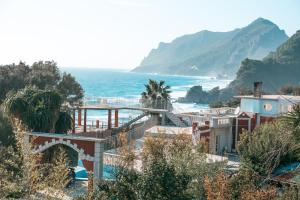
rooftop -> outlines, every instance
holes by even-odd
[[[148,134],[152,136],[152,135],[159,134],[173,135],[184,134],[192,134],[192,127],[182,127],[164,126],[153,126],[153,127],[145,131],[145,134]]]
[[[244,96],[234,96],[235,98],[239,98],[256,99],[260,99],[277,100],[281,100],[296,101],[300,101],[300,96],[286,95],[263,95],[260,97],[255,97],[252,95],[248,95]]]

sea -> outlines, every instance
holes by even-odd
[[[180,97],[184,97],[189,89],[193,86],[197,85],[201,85],[204,90],[209,90],[217,86],[223,88],[229,84],[230,80],[219,80],[214,77],[200,76],[189,76],[169,75],[165,75],[145,73],[137,73],[126,70],[116,69],[82,68],[63,68],[61,70],[72,74],[81,85],[83,87],[85,94],[85,98],[89,99],[104,98],[115,98],[122,99],[129,102],[133,99],[137,99],[141,97],[141,93],[145,90],[145,84],[148,84],[149,79],[160,80],[164,80],[166,85],[171,86],[171,96],[174,102],[173,105],[175,111],[182,112],[193,112],[208,107],[208,104],[180,103],[176,103],[175,100]],[[99,119],[104,121],[108,113],[99,111],[95,112],[93,111],[88,114],[88,120],[94,120]],[[134,117],[137,113],[133,111],[122,111],[119,115],[121,121]]]

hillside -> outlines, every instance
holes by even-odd
[[[283,30],[280,30],[277,25],[265,19],[260,18],[243,28],[237,29],[227,32],[213,32],[205,30],[194,34],[187,35],[177,38],[170,43],[160,43],[157,49],[152,49],[148,56],[144,58],[139,67],[136,68],[132,71],[139,72],[145,72],[171,74],[188,75],[211,75],[215,76],[220,75],[225,75],[233,76],[237,71],[241,61],[246,58],[261,59],[271,51],[275,50],[278,46],[288,39],[288,37]]]
[[[279,91],[280,87],[287,85],[300,85],[300,29],[289,39],[286,42],[279,46],[275,52],[272,52],[262,60],[258,60],[246,59],[242,61],[241,66],[237,73],[236,77],[229,85],[229,86],[219,91],[219,95],[211,98],[207,98],[212,91],[204,93],[196,90],[196,86],[191,90],[189,91],[188,96],[183,100],[186,102],[195,102],[193,99],[198,98],[198,101],[208,103],[215,101],[223,100],[229,100],[232,96],[237,94],[243,91],[247,91],[251,90],[253,86],[253,82],[258,81],[263,81],[263,88],[264,92],[269,93],[274,93]],[[203,95],[196,95],[201,93]],[[193,100],[189,97],[192,96]]]
[[[280,46],[279,46],[275,52],[272,52],[261,61],[257,60],[245,59],[242,63],[235,80],[230,83],[229,88],[251,88],[254,81],[263,81],[263,87],[266,92],[273,92],[278,91],[278,88],[284,85],[290,84],[291,85],[300,84],[300,30],[298,30],[292,37]]]

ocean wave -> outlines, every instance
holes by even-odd
[[[188,91],[175,91],[170,94],[171,96],[171,98],[176,99],[178,99],[180,97],[185,97],[185,96],[187,92]]]
[[[173,108],[175,113],[190,112],[197,112],[201,109],[209,108],[207,104],[203,104],[187,103],[177,103],[177,102],[172,104],[173,106]]]

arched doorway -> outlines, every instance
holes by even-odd
[[[62,150],[64,154],[65,154],[67,163],[66,163],[69,168],[73,170],[75,174],[74,178],[77,180],[87,180],[88,178],[88,172],[83,163],[79,158],[79,153],[75,150],[69,146],[62,144],[57,144],[50,147],[42,152],[42,162],[47,163],[53,163],[57,157],[57,156]]]
[[[82,160],[82,164],[87,171],[92,172],[95,180],[103,178],[103,155],[104,149],[105,139],[87,137],[81,136],[60,134],[28,132],[24,134],[24,143],[32,145],[32,153],[41,153],[53,146],[60,144],[70,147],[78,153],[78,160]]]
[[[56,157],[56,156],[59,152],[60,151],[64,151],[67,157],[67,165],[71,167],[75,167],[77,166],[78,158],[78,152],[74,150],[74,149],[68,146],[61,144],[57,144],[50,147],[42,152],[42,161],[45,162],[53,162],[53,161]]]

